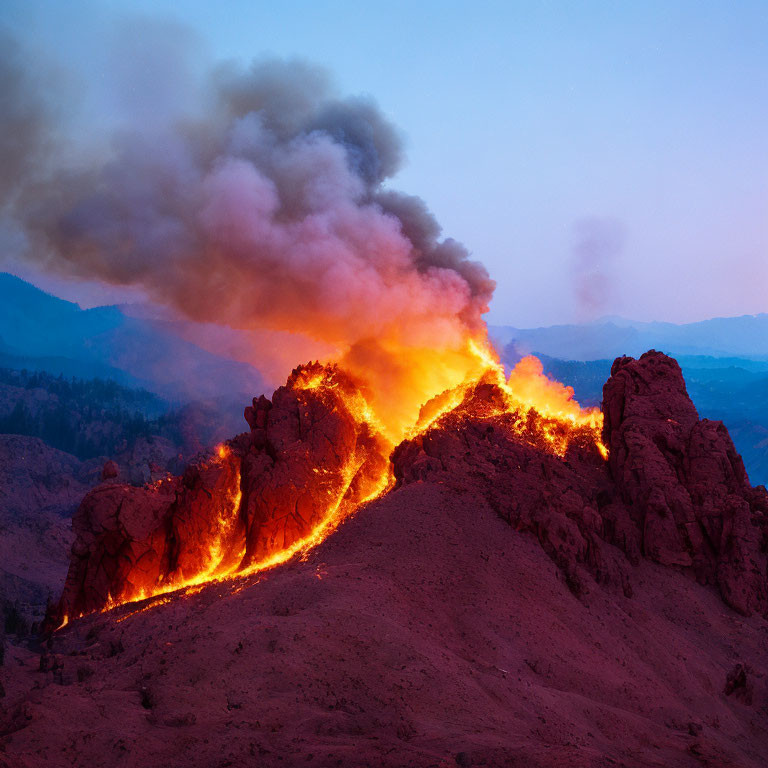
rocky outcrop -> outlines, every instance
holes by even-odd
[[[251,430],[250,445],[243,455],[243,512],[246,523],[246,543],[245,566],[263,560],[271,553],[305,537],[336,505],[354,506],[367,496],[386,472],[389,445],[356,418],[350,407],[358,390],[354,382],[339,370],[314,364],[296,369],[286,383],[275,392],[271,402],[262,396],[244,411]],[[317,388],[304,386],[312,377],[330,376],[329,384]]]
[[[751,488],[742,463],[723,424],[700,419],[686,389],[678,363],[654,350],[637,359],[619,358],[604,389],[604,441],[609,450],[609,462],[602,462],[588,440],[573,442],[564,458],[547,451],[538,434],[535,415],[523,431],[511,413],[482,422],[471,417],[479,408],[469,400],[417,438],[400,445],[393,456],[395,475],[401,485],[428,479],[452,484],[485,499],[514,529],[530,531],[561,570],[575,594],[587,593],[590,581],[619,584],[626,594],[631,594],[631,567],[643,557],[689,571],[702,583],[716,585],[726,603],[743,614],[767,610],[766,557],[763,544],[768,500],[764,487]],[[473,392],[473,399],[495,398],[492,389]]]
[[[70,567],[56,618],[61,620],[104,608],[115,602],[138,598],[162,586],[180,583],[211,566],[212,542],[221,542],[226,528],[220,521],[238,521],[233,505],[239,485],[239,474],[236,461],[227,455],[190,467],[183,477],[141,488],[118,484],[104,484],[91,491],[82,502],[73,520],[75,539]],[[223,555],[214,564],[219,565]]]
[[[250,566],[303,539],[330,514],[356,506],[386,474],[388,446],[349,410],[357,388],[341,371],[316,364],[298,368],[270,400],[261,396],[244,414],[252,431],[235,438],[212,455],[189,466],[182,477],[163,479],[140,488],[116,483],[111,471],[106,482],[86,495],[73,519],[75,536],[70,567],[61,600],[49,617],[48,626],[57,626],[61,621],[122,602]],[[331,386],[315,387],[306,385],[315,378],[327,379]]]
[[[768,500],[764,487],[751,488],[742,462],[723,423],[700,419],[688,395],[678,362],[653,350],[637,360],[621,357],[614,362],[611,377],[604,387],[604,439],[610,450],[609,470],[617,495],[611,511],[619,541],[632,555],[638,552],[654,561],[691,570],[700,582],[718,585],[725,602],[744,614],[768,609],[766,585],[766,558],[763,542]]]
[[[496,401],[502,396],[493,385],[481,385],[459,407],[416,438],[399,445],[392,457],[395,477],[399,485],[428,480],[447,484],[471,498],[481,498],[516,530],[530,532],[559,568],[571,590],[581,597],[590,591],[590,582],[613,584],[627,595],[631,594],[629,566],[623,553],[606,541],[604,523],[599,511],[601,500],[609,491],[610,486],[603,461],[593,441],[585,434],[571,441],[567,454],[562,458],[551,451],[542,433],[543,420],[534,413],[523,418],[511,412],[480,421],[471,417],[484,411],[483,403]]]

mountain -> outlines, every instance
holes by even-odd
[[[616,318],[606,318],[582,325],[565,325],[528,329],[520,329],[508,326],[494,326],[490,328],[491,336],[502,346],[514,345],[519,354],[535,353],[562,359],[582,361],[600,359],[612,359],[623,354],[636,356],[648,349],[659,349],[674,356],[699,355],[715,357],[739,357],[768,360],[768,313],[727,318],[716,318],[699,322],[679,325],[661,322],[639,322]]]
[[[260,393],[264,387],[263,379],[254,367],[209,352],[174,333],[172,323],[152,318],[133,316],[115,305],[84,310],[77,305],[57,298],[8,273],[0,273],[0,367],[43,371],[81,378],[99,377],[112,379],[122,384],[143,387],[174,403],[208,399],[223,401],[228,405]]]
[[[755,484],[768,484],[768,362],[737,358],[717,358],[699,355],[678,357],[686,381],[688,393],[703,417],[724,421],[744,462],[750,479]],[[575,398],[584,406],[600,406],[603,383],[610,374],[612,360],[572,361],[540,355],[545,373],[556,380],[566,382],[574,389]],[[518,361],[519,355],[513,344],[502,352],[502,359],[510,368]]]
[[[637,356],[647,349],[658,349],[677,357],[683,370],[691,397],[702,415],[725,422],[744,461],[753,483],[768,484],[768,314],[728,317],[681,325],[657,322],[646,323],[611,317],[580,325],[563,325],[530,329],[496,326],[490,329],[506,365],[513,366],[524,355],[532,353],[540,357],[548,374],[571,385],[579,402],[586,405],[600,405],[602,387],[615,357],[626,354]]]
[[[51,629],[69,619],[39,652],[14,645],[7,650],[0,758],[15,766],[192,766],[228,765],[293,766],[762,766],[768,743],[765,637],[768,588],[764,539],[768,531],[768,493],[751,487],[725,427],[698,417],[676,362],[657,352],[615,360],[603,392],[605,460],[595,433],[504,408],[502,393],[492,381],[479,381],[462,399],[397,447],[388,463],[394,482],[376,496],[369,483],[381,474],[381,448],[345,403],[354,402],[354,386],[339,373],[303,367],[269,400],[260,397],[245,413],[251,430],[167,483],[138,490],[109,480],[87,495],[74,519],[76,542],[62,600],[49,614]],[[279,567],[251,567],[282,549],[297,554]],[[322,528],[315,547],[291,548]],[[153,593],[152,597],[119,605],[121,599]],[[183,577],[188,586],[167,593]]]

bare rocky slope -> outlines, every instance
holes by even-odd
[[[83,496],[97,481],[99,469],[90,462],[82,462],[70,454],[52,448],[37,438],[18,435],[0,435],[0,610],[0,615],[7,618],[10,608],[17,621],[22,620],[28,630],[33,621],[41,621],[47,599],[56,597],[67,570],[68,553],[72,543],[71,518]]]
[[[762,766],[767,752],[766,490],[750,486],[738,455],[721,424],[698,419],[675,361],[649,352],[640,359],[618,358],[604,392],[605,432],[611,458],[604,462],[592,443],[575,441],[563,458],[543,450],[535,425],[515,424],[513,415],[485,417],[497,393],[484,384],[427,432],[399,446],[392,458],[397,486],[365,506],[307,557],[276,569],[86,616],[54,634],[41,656],[15,647],[6,655],[0,765],[17,766],[296,766]],[[262,454],[271,460],[264,488],[289,464],[288,445],[312,440],[310,428],[279,448],[269,427],[273,412],[292,409],[290,386],[258,418],[250,411],[251,432],[233,454],[241,466]],[[101,552],[93,499],[122,492],[115,484],[91,491],[76,516],[76,530]],[[173,541],[194,530],[189,482],[173,494]],[[72,567],[87,575],[68,582],[63,601],[81,599],[89,583],[81,546]],[[165,536],[166,524],[145,526],[146,535]],[[252,506],[250,523],[271,519]],[[315,413],[327,432],[328,414]]]

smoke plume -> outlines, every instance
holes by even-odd
[[[471,260],[463,245],[441,237],[441,228],[422,200],[384,188],[403,162],[402,144],[398,132],[370,99],[337,95],[325,71],[301,61],[266,60],[248,66],[220,65],[177,86],[199,100],[161,121],[142,119],[124,125],[109,139],[109,152],[65,151],[74,137],[56,137],[57,152],[46,151],[55,128],[44,107],[49,95],[21,65],[18,47],[3,45],[0,54],[0,86],[3,103],[0,190],[6,213],[27,236],[27,257],[63,274],[141,288],[155,301],[190,319],[245,329],[270,329],[298,333],[338,349],[338,355],[365,372],[378,397],[390,396],[413,363],[403,350],[436,350],[459,355],[467,337],[480,332],[494,286],[483,266]]]

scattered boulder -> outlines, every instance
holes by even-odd
[[[743,663],[738,663],[727,673],[724,691],[725,696],[733,696],[741,700],[748,705],[752,705],[753,687],[748,674],[751,670],[749,666]]]

